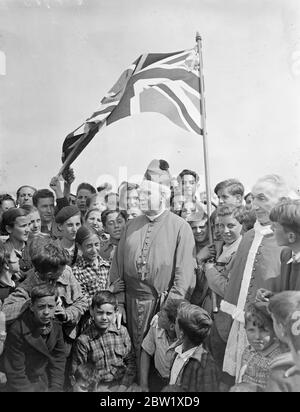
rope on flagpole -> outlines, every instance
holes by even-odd
[[[199,60],[199,80],[200,102],[200,114],[203,143],[204,162],[205,174],[206,195],[207,203],[208,226],[209,238],[209,242],[213,244],[213,239],[212,228],[210,219],[211,213],[211,197],[209,165],[208,154],[207,132],[206,123],[206,110],[204,94],[204,79],[203,70],[202,47],[202,39],[198,31],[196,34],[196,40],[198,52]],[[216,313],[218,312],[217,301],[215,292],[212,291],[213,312]]]

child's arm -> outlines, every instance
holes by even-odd
[[[7,337],[6,344],[6,348],[4,358],[4,365],[6,373],[9,386],[13,391],[20,392],[29,392],[34,390],[33,384],[29,380],[26,374],[25,362],[26,356],[24,349],[24,345],[22,333],[20,329],[20,325],[17,321],[10,329]]]
[[[124,328],[123,331],[123,337],[124,345],[127,349],[127,354],[124,359],[124,362],[126,366],[126,371],[122,379],[121,383],[121,387],[127,388],[128,387],[132,384],[136,376],[136,366],[135,353],[133,348],[131,342],[128,332],[126,328]]]
[[[17,287],[15,291],[10,294],[3,302],[2,310],[5,314],[7,323],[11,323],[19,317],[28,307],[30,303],[30,297],[27,291],[21,287]]]
[[[65,311],[66,317],[65,322],[75,326],[79,321],[81,317],[88,309],[89,305],[87,296],[83,293],[80,285],[73,274],[71,268],[67,267],[69,271],[70,271],[68,278],[69,282],[70,293],[72,297],[72,303],[65,307]]]
[[[85,364],[88,362],[89,346],[87,341],[85,335],[80,335],[76,340],[73,346],[73,352],[71,368],[71,374],[74,374],[77,369],[79,365]]]
[[[148,381],[150,365],[151,357],[143,348],[141,352],[140,369],[140,385],[143,392],[149,392],[149,386]]]

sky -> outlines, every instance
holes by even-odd
[[[14,193],[19,186],[27,184],[40,188],[48,187],[51,177],[57,174],[61,166],[61,149],[64,138],[96,110],[101,100],[123,71],[142,53],[155,52],[165,53],[194,47],[196,30],[202,35],[210,178],[212,187],[218,182],[227,178],[237,177],[250,189],[257,179],[265,174],[276,173],[285,177],[294,188],[300,187],[300,1],[294,0],[151,0],[0,0],[0,192]],[[161,158],[169,161],[171,174],[175,175],[185,168],[193,169],[203,176],[204,166],[201,136],[182,130],[158,113],[144,113],[117,122],[101,130],[73,164],[76,177],[73,190],[83,180],[95,185],[108,180],[117,186],[122,180],[138,181],[152,159]]]

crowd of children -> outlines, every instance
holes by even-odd
[[[119,392],[124,391],[161,392],[300,392],[300,200],[293,196],[282,178],[276,175],[265,176],[254,185],[251,192],[245,193],[243,184],[234,178],[222,181],[214,188],[219,204],[212,202],[212,215],[207,215],[205,193],[199,191],[199,178],[196,172],[186,169],[169,182],[169,197],[165,187],[154,200],[157,205],[152,214],[142,207],[146,195],[143,189],[143,202],[139,185],[123,182],[115,194],[107,183],[97,189],[88,183],[80,183],[75,195],[71,194],[71,185],[75,179],[73,170],[64,171],[64,189],[57,177],[51,179],[50,190],[23,185],[16,192],[16,198],[6,193],[0,196],[0,391],[25,392],[68,391],[81,392]],[[146,280],[152,240],[150,234],[153,225],[167,209],[177,216],[194,239],[190,255],[194,269],[194,278],[185,297],[175,290],[169,293],[174,280],[181,284],[177,262],[168,288],[161,294]],[[146,252],[134,263],[144,291],[132,275],[118,276],[118,255],[126,253],[123,245],[138,238]],[[127,329],[128,305],[128,283],[131,289],[130,299],[145,295],[135,314],[139,322],[143,322],[147,308],[152,307],[141,331]],[[168,163],[161,160],[159,172],[168,170]],[[153,292],[154,299],[147,302],[146,287]],[[159,265],[167,265],[164,251]],[[128,228],[135,228],[131,239]],[[164,203],[159,197],[163,191]],[[180,233],[174,244],[180,242]],[[132,255],[123,258],[130,260]]]

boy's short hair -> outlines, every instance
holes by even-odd
[[[83,182],[79,184],[77,188],[76,195],[78,194],[79,190],[84,189],[89,191],[93,194],[96,194],[97,192],[95,188],[90,184],[85,182]]]
[[[273,330],[273,325],[272,318],[269,313],[267,304],[263,302],[255,302],[257,303],[252,303],[247,306],[245,312],[245,327],[249,321],[253,321],[253,322],[258,328],[262,328],[266,326],[272,330]]]
[[[198,345],[202,344],[208,335],[210,331],[212,324],[212,320],[208,313],[202,308],[198,306],[188,303],[182,303],[178,309],[177,318],[178,324],[180,328],[193,344]]]
[[[52,296],[56,298],[57,297],[57,293],[56,289],[52,286],[48,284],[43,283],[43,284],[38,285],[33,288],[30,295],[31,297],[31,303],[33,304],[39,299],[50,296],[52,297]]]
[[[50,238],[46,238],[43,240],[40,238],[38,238],[36,243],[30,246],[35,248],[32,251],[32,258],[31,256],[32,263],[37,272],[41,274],[46,274],[50,272],[58,272],[59,268],[66,265],[69,261],[68,253],[62,248],[62,246]]]
[[[39,189],[41,190],[37,190],[33,195],[32,200],[33,201],[33,205],[37,207],[39,199],[51,198],[54,199],[54,195],[53,192],[48,189]]]
[[[232,178],[234,179],[229,179],[219,182],[214,189],[214,193],[217,195],[218,195],[218,191],[227,188],[229,193],[233,196],[237,195],[241,195],[242,199],[244,195],[244,190],[245,190],[243,185],[239,180]]]
[[[257,219],[256,214],[254,209],[249,210],[245,209],[244,213],[243,222],[242,220],[243,228],[244,232],[251,230],[254,226],[255,223]]]
[[[112,292],[108,291],[100,291],[95,294],[92,300],[91,307],[93,310],[96,306],[96,308],[101,308],[99,307],[105,304],[109,304],[113,305],[115,310],[117,309],[117,306],[118,304],[116,296]]]
[[[11,251],[1,240],[0,243],[0,275],[4,268],[4,266],[9,264],[10,256],[12,249],[12,245],[11,247]]]
[[[118,215],[121,215],[125,221],[126,223],[128,219],[128,213],[124,210],[114,209],[116,210],[104,210],[101,215],[101,220],[103,227],[105,227],[109,214],[114,213],[118,213]]]
[[[277,322],[281,324],[284,328],[287,334],[294,346],[298,352],[300,349],[300,291],[284,291],[277,294],[273,295],[270,299],[268,307],[269,312],[273,315]]]
[[[26,211],[22,208],[15,208],[15,207],[9,209],[2,214],[1,228],[1,232],[4,234],[8,235],[9,234],[6,229],[6,226],[13,227],[17,218],[22,217],[27,215]]]
[[[299,235],[300,235],[300,200],[286,199],[275,206],[271,211],[270,216],[270,220],[274,222],[278,222],[285,230],[289,230]]]
[[[187,169],[182,170],[179,174],[177,179],[179,183],[181,180],[182,182],[183,177],[186,175],[190,175],[194,177],[197,184],[199,180],[199,175],[194,171]]]
[[[171,323],[175,324],[176,319],[177,315],[178,309],[182,303],[186,303],[188,302],[184,299],[168,299],[163,305],[161,308],[162,311],[165,311],[168,318]]]
[[[244,219],[246,210],[244,206],[240,205],[225,204],[223,205],[218,205],[216,214],[218,217],[231,216],[237,220],[240,224],[243,224]]]
[[[14,204],[14,208],[16,205],[14,198],[9,194],[1,194],[0,197],[0,204],[1,206],[3,202],[7,200],[12,201]]]

